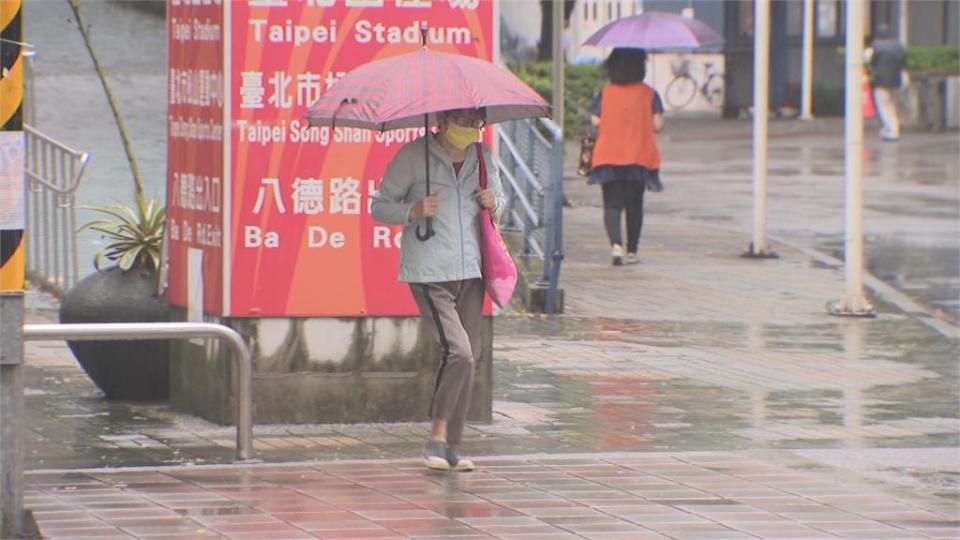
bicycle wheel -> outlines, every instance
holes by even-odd
[[[721,75],[714,74],[710,75],[704,87],[703,91],[706,98],[711,105],[715,107],[723,107],[724,101],[725,81]]]
[[[681,75],[673,79],[668,85],[666,89],[666,101],[673,109],[682,109],[691,103],[696,93],[697,89],[696,84],[690,76],[686,75]]]

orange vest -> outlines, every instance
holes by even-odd
[[[641,82],[627,85],[609,84],[603,89],[597,141],[593,153],[592,165],[596,167],[602,165],[639,165],[649,169],[659,169],[661,161],[660,152],[656,142],[653,124],[653,108],[654,90],[649,86]]]

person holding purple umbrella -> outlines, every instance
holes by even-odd
[[[659,191],[663,189],[659,177],[661,158],[655,135],[664,127],[663,106],[657,91],[643,82],[646,72],[646,53],[643,49],[615,48],[603,65],[610,81],[596,97],[591,109],[593,125],[598,127],[588,184],[600,184],[602,190],[605,227],[611,247],[612,265],[623,265],[626,250],[626,263],[638,263],[637,253],[643,222],[644,194],[646,190]],[[622,217],[625,210],[626,216],[627,241],[625,251],[622,230]]]
[[[373,218],[386,224],[405,225],[401,242],[401,261],[398,279],[409,284],[422,318],[440,344],[441,354],[430,403],[431,434],[425,446],[424,463],[433,470],[471,471],[475,469],[474,462],[460,457],[458,449],[461,442],[472,391],[475,361],[481,354],[481,327],[484,296],[479,213],[485,208],[497,216],[506,204],[501,182],[489,151],[480,143],[481,131],[486,122],[485,109],[461,109],[436,113],[439,133],[430,133],[402,147],[387,168],[371,208]],[[432,217],[435,234],[421,240],[417,236],[417,227],[426,223]],[[485,163],[488,189],[480,189],[480,159]],[[429,192],[426,185],[426,166],[432,186]],[[429,153],[430,160],[424,160],[425,151]]]

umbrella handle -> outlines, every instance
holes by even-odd
[[[430,171],[429,148],[429,139],[430,135],[428,119],[428,114],[424,114],[424,124],[425,132],[424,147],[426,196],[430,196]],[[426,231],[422,233],[419,225],[416,229],[416,236],[419,241],[426,241],[436,234],[433,227],[433,217],[426,217]]]
[[[429,216],[426,220],[426,227],[425,232],[421,232],[421,227],[417,226],[415,233],[418,240],[425,241],[436,235],[435,231],[433,227],[433,218]]]

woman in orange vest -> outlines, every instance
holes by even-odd
[[[624,261],[624,244],[622,238],[622,213],[626,210],[627,233],[626,258],[627,263],[637,263],[637,253],[643,220],[644,193],[648,185],[654,191],[662,189],[659,178],[660,154],[655,135],[664,125],[662,102],[656,90],[642,82],[645,77],[647,55],[643,49],[615,48],[605,62],[604,67],[610,82],[597,96],[591,108],[593,125],[598,126],[597,138],[592,157],[592,167],[588,183],[602,185],[605,226],[612,249],[612,265],[622,265]]]

